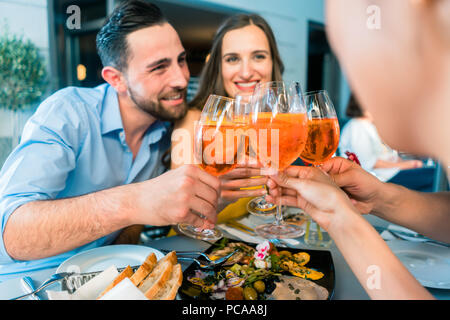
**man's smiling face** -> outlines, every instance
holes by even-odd
[[[124,73],[127,82],[128,94],[137,107],[156,118],[163,120],[179,120],[187,113],[186,93],[189,77],[189,72],[186,60],[186,53],[174,28],[168,23],[163,24],[149,27],[130,33],[127,37],[127,42],[129,55],[127,68]]]

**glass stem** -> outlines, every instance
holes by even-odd
[[[283,222],[282,202],[281,199],[281,193],[282,191],[280,186],[279,190],[280,198],[279,196],[278,203],[276,209],[276,214],[275,219],[276,217],[275,224],[277,225],[281,225]]]
[[[306,224],[307,222],[305,234],[304,238],[307,240],[309,240],[310,227],[311,223],[311,219],[310,217],[308,218]]]
[[[321,241],[323,240],[323,235],[321,231],[321,229],[318,223],[316,221],[316,228],[318,236],[318,240]],[[321,164],[320,164],[313,165],[317,168],[320,168],[321,166]]]

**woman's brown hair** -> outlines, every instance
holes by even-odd
[[[346,116],[352,118],[359,118],[364,116],[364,113],[354,94],[351,94],[347,105],[346,112]]]
[[[254,25],[262,29],[268,39],[273,63],[272,76],[272,81],[281,81],[284,70],[284,66],[279,53],[274,35],[269,25],[261,16],[254,14],[238,14],[231,17],[224,21],[215,34],[210,52],[209,58],[202,70],[200,77],[198,91],[193,100],[189,103],[190,107],[201,109],[205,103],[209,95],[212,94],[227,96],[223,83],[221,72],[222,62],[221,55],[223,38],[227,32],[245,27],[249,25]]]

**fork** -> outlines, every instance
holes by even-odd
[[[74,273],[64,272],[62,273],[58,273],[54,274],[47,280],[43,283],[35,290],[34,291],[24,295],[11,299],[12,300],[20,300],[22,299],[36,294],[50,285],[63,280]]]
[[[177,257],[179,256],[177,255],[195,255],[204,257],[208,262],[211,262],[215,260],[211,260],[208,255],[203,252],[199,251],[176,251]],[[174,250],[160,249],[158,249],[162,252],[167,254],[168,253]]]
[[[185,261],[192,261],[196,262],[199,266],[201,268],[210,269],[221,265],[225,262],[233,255],[238,251],[240,251],[237,249],[232,252],[218,259],[214,260],[208,259],[210,260],[206,262],[206,264],[195,258],[187,257],[178,257],[177,256],[178,260]]]

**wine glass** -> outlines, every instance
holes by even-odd
[[[247,206],[247,210],[252,214],[259,216],[266,217],[270,216],[274,214],[276,210],[276,205],[266,201],[266,196],[261,196],[252,199],[248,202]],[[245,123],[246,129],[248,129],[248,125],[249,121],[248,119],[251,109],[251,101],[254,96],[247,94],[238,94],[235,96],[236,110],[236,115],[240,120],[240,121]],[[243,146],[245,151],[246,163],[249,164],[255,164],[256,154],[256,148],[249,143],[249,136],[244,136]],[[267,190],[267,185],[261,186]],[[251,141],[255,141],[255,139]]]
[[[241,125],[240,121],[235,123],[235,100],[231,98],[215,95],[210,95],[203,109],[199,120],[194,127],[194,155],[195,163],[208,173],[217,176],[223,175],[235,168],[238,162],[238,150],[240,143],[242,137],[235,134],[235,128]],[[181,223],[176,226],[180,232],[190,237],[203,240],[214,241],[220,239],[223,235],[221,231],[216,228],[212,229],[202,229],[185,223]]]
[[[256,149],[257,159],[262,168],[262,174],[273,174],[283,171],[295,161],[303,150],[307,139],[307,115],[300,84],[296,82],[273,81],[258,84],[256,88],[251,102],[252,108],[249,120],[249,128],[254,131],[253,140],[250,135],[250,145]],[[265,238],[295,238],[304,234],[304,229],[300,226],[284,222],[281,201],[276,207],[275,222],[261,225],[255,228],[256,233]]]
[[[304,149],[300,156],[303,161],[311,164],[316,167],[318,167],[331,158],[335,153],[338,147],[340,134],[339,122],[332,102],[326,90],[312,91],[305,94],[305,101],[308,117],[308,138]],[[311,219],[309,218],[306,225],[306,231],[304,239],[305,243],[317,246],[328,247],[331,243],[331,238],[320,230],[320,226],[316,223],[316,231],[311,230]]]

